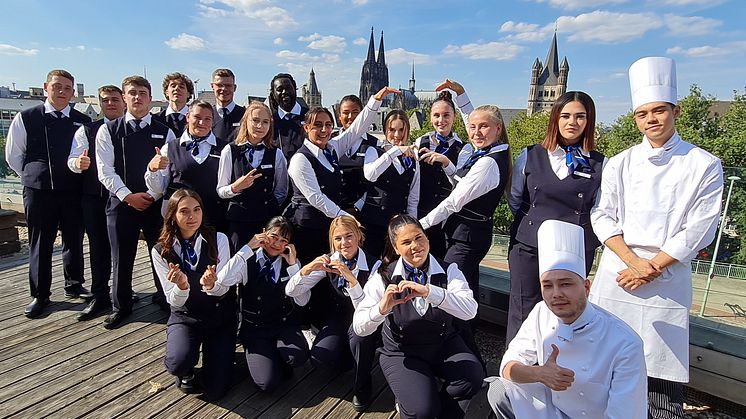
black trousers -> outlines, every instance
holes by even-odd
[[[83,230],[80,218],[81,206],[80,193],[68,191],[44,190],[24,187],[23,192],[24,208],[28,231],[30,251],[29,258],[29,275],[30,295],[35,298],[48,298],[51,294],[52,270],[52,254],[58,229],[62,237],[62,248],[63,272],[66,288],[83,283],[83,254],[82,250]]]
[[[167,330],[166,352],[164,363],[168,372],[175,376],[182,377],[193,374],[200,355],[200,346],[202,350],[202,367],[200,377],[202,388],[207,396],[214,399],[219,398],[227,392],[231,382],[230,378],[234,363],[234,355],[236,346],[236,322],[228,322],[218,325],[210,325],[209,327],[179,323],[169,324]]]
[[[140,233],[142,231],[150,251],[157,241],[161,230],[163,221],[160,213],[161,202],[157,201],[152,204],[144,211],[139,211],[111,196],[107,205],[107,225],[111,248],[113,277],[112,286],[112,295],[113,311],[131,312],[132,306],[132,274]],[[166,302],[160,282],[150,262],[156,291],[152,302],[160,304]]]
[[[648,417],[656,419],[675,419],[684,418],[683,402],[684,400],[683,383],[670,381],[652,377],[648,377]]]
[[[320,324],[314,324],[318,330],[316,337],[310,350],[311,363],[316,367],[327,367],[342,371],[345,371],[353,366],[353,357],[350,349],[350,345],[348,333],[351,322],[345,319],[331,318]]]
[[[106,206],[108,201],[108,197],[102,197],[91,195],[83,194],[81,198],[82,213],[82,217],[85,233],[88,237],[89,243],[89,259],[91,270],[91,291],[96,299],[104,299],[108,301],[110,297],[109,281],[111,277],[112,262],[111,261],[111,251],[107,227]]]
[[[378,347],[382,346],[381,335],[381,326],[373,334],[362,337],[357,335],[351,325],[348,331],[349,345],[352,355],[355,361],[355,380],[353,389],[355,393],[362,391],[369,391],[371,388],[371,372],[375,357],[375,353]]]
[[[299,326],[280,326],[271,334],[252,335],[250,331],[242,334],[242,342],[249,371],[254,382],[258,388],[264,391],[273,391],[280,383],[283,375],[288,369],[302,366],[308,359],[309,350],[307,342]]]
[[[262,231],[266,224],[266,222],[250,222],[228,221],[228,231],[227,235],[231,245],[231,254],[235,254],[242,246],[246,245],[253,236]]]
[[[481,364],[459,336],[457,335],[443,343],[436,359],[424,359],[412,354],[393,355],[380,354],[379,361],[384,375],[399,405],[401,418],[443,418],[456,419],[463,418],[470,400],[480,389],[485,375]],[[442,386],[438,389],[439,383],[437,379],[443,380]]]

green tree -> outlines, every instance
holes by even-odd
[[[626,114],[619,116],[609,127],[601,125],[598,131],[598,137],[596,141],[596,145],[599,152],[603,153],[607,158],[613,156],[635,144],[640,142],[642,136],[634,121],[633,113],[631,111]]]
[[[718,118],[711,115],[710,110],[715,100],[714,96],[710,95],[703,95],[701,89],[694,83],[690,88],[689,95],[680,100],[679,103],[681,110],[680,116],[676,123],[677,130],[683,139],[688,142],[703,146],[717,137],[719,133]]]
[[[539,112],[529,116],[525,113],[521,112],[511,121],[507,128],[508,137],[512,153],[514,159],[523,149],[531,145],[542,142],[546,134],[549,121],[549,114],[546,112]]]

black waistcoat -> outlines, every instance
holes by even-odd
[[[88,169],[83,172],[83,180],[82,193],[88,195],[104,198],[109,196],[109,192],[98,179],[97,161],[95,152],[96,148],[96,136],[99,129],[104,123],[103,118],[84,125],[84,131],[88,141],[89,146],[88,151],[88,156],[90,159],[90,165]]]
[[[262,267],[257,261],[256,254],[247,261],[247,283],[239,285],[241,317],[241,332],[245,333],[254,328],[266,328],[275,329],[284,325],[299,325],[299,319],[297,315],[300,310],[295,304],[293,299],[285,294],[286,281],[279,280],[275,282],[259,275]],[[282,278],[286,277],[288,265],[283,257],[280,272],[274,272]]]
[[[223,118],[218,114],[217,107],[213,119],[214,123],[212,131],[216,138],[219,152],[226,145],[234,141],[239,129],[240,123],[243,117],[246,108],[239,105],[235,105],[232,111],[228,113],[227,117]]]
[[[412,301],[406,303],[395,306],[391,314],[386,317],[382,334],[384,346],[384,351],[390,354],[411,352],[420,354],[429,353],[440,348],[441,344],[456,333],[453,323],[453,316],[438,308],[430,305],[424,316],[420,316],[416,310]],[[403,280],[402,276],[392,274],[397,263],[392,263],[387,269],[387,275],[383,276],[384,287],[393,284],[397,284]],[[430,283],[443,288],[447,288],[448,279],[446,273],[430,275]],[[446,267],[449,265],[438,259],[438,264]]]
[[[448,177],[445,173],[440,163],[430,164],[425,163],[420,165],[420,190],[418,208],[418,218],[424,217],[445,199],[450,193],[453,187]],[[458,141],[454,141],[445,154],[453,165],[457,165],[458,156],[464,144]],[[421,138],[420,148],[429,148],[432,132]]]
[[[67,163],[74,135],[77,129],[82,125],[91,121],[89,117],[71,107],[69,113],[69,117],[58,118],[51,114],[45,113],[44,104],[21,111],[21,117],[26,130],[26,149],[21,176],[21,182],[23,186],[37,189],[67,191],[80,191],[83,176],[69,170]]]
[[[166,140],[169,128],[155,120],[151,118],[151,123],[135,133],[131,124],[125,122],[125,117],[121,117],[115,120],[106,123],[110,133],[114,154],[114,169],[128,188],[134,193],[148,191],[144,179],[144,174],[150,161],[154,155],[154,147],[162,147]]]
[[[378,178],[374,183],[368,183],[366,199],[360,215],[361,221],[367,224],[382,226],[387,226],[390,219],[394,215],[407,212],[407,207],[411,184],[414,178],[415,170],[414,166],[399,174],[392,163]],[[379,157],[386,152],[382,149],[376,146],[376,151]]]
[[[275,187],[274,183],[276,155],[280,151],[275,148],[264,150],[259,169],[262,174],[249,188],[245,189],[238,195],[229,200],[226,219],[241,222],[266,222],[272,217],[280,213],[279,205],[274,194]],[[232,168],[231,177],[231,183],[255,168],[251,165],[241,147],[231,143]]]
[[[198,263],[194,270],[181,269],[187,276],[190,288],[189,296],[184,306],[180,307],[171,306],[171,315],[167,324],[192,324],[204,327],[216,327],[226,323],[236,321],[236,299],[235,288],[231,287],[227,293],[222,296],[212,296],[202,291],[200,280],[208,265],[217,265],[217,259],[210,257],[207,243],[203,242],[201,248]],[[177,264],[184,266],[181,256],[172,249],[164,259],[170,263]],[[160,254],[162,247],[159,242],[154,248]],[[217,240],[214,232],[212,240]]]
[[[364,138],[357,150],[348,155],[347,152],[339,157],[339,163],[342,174],[343,202],[342,208],[350,208],[362,197],[365,192],[367,182],[364,177],[363,170],[366,148],[377,145],[377,139],[370,134],[366,134],[366,138]]]
[[[167,107],[162,110],[156,114],[151,115],[158,121],[172,130],[177,138],[180,138],[183,133],[185,129],[187,124],[187,119],[185,114],[180,120],[178,119],[174,122],[170,122],[166,115]],[[175,114],[179,114],[177,111]]]
[[[338,285],[339,274],[327,273],[311,290],[311,296],[308,306],[311,314],[312,322],[316,325],[323,325],[330,317],[338,317],[344,319],[347,324],[351,324],[354,311],[354,307],[350,298],[344,291],[344,284],[341,288]],[[364,287],[371,272],[367,271],[359,270],[356,278],[362,288]],[[364,254],[368,265],[369,270],[375,260],[360,247],[359,254]]]
[[[604,155],[592,150],[588,159],[592,169],[589,178],[572,174],[561,181],[552,169],[546,149],[538,145],[528,148],[526,164],[524,171],[526,180],[524,187],[523,201],[516,215],[511,229],[513,237],[522,243],[535,247],[537,246],[537,231],[543,221],[553,219],[572,223],[583,227],[585,234],[585,244],[587,252],[601,245],[591,228],[590,211],[593,206],[600,187]]]
[[[338,205],[342,203],[341,173],[338,169],[332,172],[327,169],[305,145],[296,151],[305,157],[310,163],[316,176],[321,192]],[[294,224],[307,228],[327,230],[332,220],[310,204],[291,178],[291,182],[293,185],[293,191],[292,204],[294,208],[294,213],[292,218]]]
[[[288,163],[291,157],[302,147],[305,137],[305,133],[302,126],[308,108],[302,106],[300,115],[292,115],[291,119],[287,120],[279,117],[277,111],[273,112],[274,132],[275,133],[274,146],[281,149]]]
[[[165,195],[166,200],[177,190],[181,188],[187,188],[196,191],[202,199],[206,216],[212,221],[213,227],[216,220],[222,218],[225,211],[223,200],[219,198],[216,191],[217,183],[217,176],[220,154],[219,147],[212,146],[205,161],[200,164],[196,161],[186,147],[188,143],[180,144],[180,138],[169,141],[168,152],[168,158],[171,165],[171,179]]]

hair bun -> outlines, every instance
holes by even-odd
[[[446,90],[442,90],[439,94],[438,96],[438,100],[443,100],[452,101],[452,95],[450,91]]]

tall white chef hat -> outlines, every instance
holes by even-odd
[[[557,220],[545,220],[538,229],[538,249],[539,271],[540,278],[545,272],[552,270],[565,270],[577,273],[581,278],[586,279],[584,236],[584,231],[582,227],[574,224]]]
[[[629,75],[633,109],[634,110],[645,104],[653,102],[668,102],[673,104],[677,104],[677,85],[676,68],[674,60],[664,57],[646,57],[638,60],[629,67]]]

